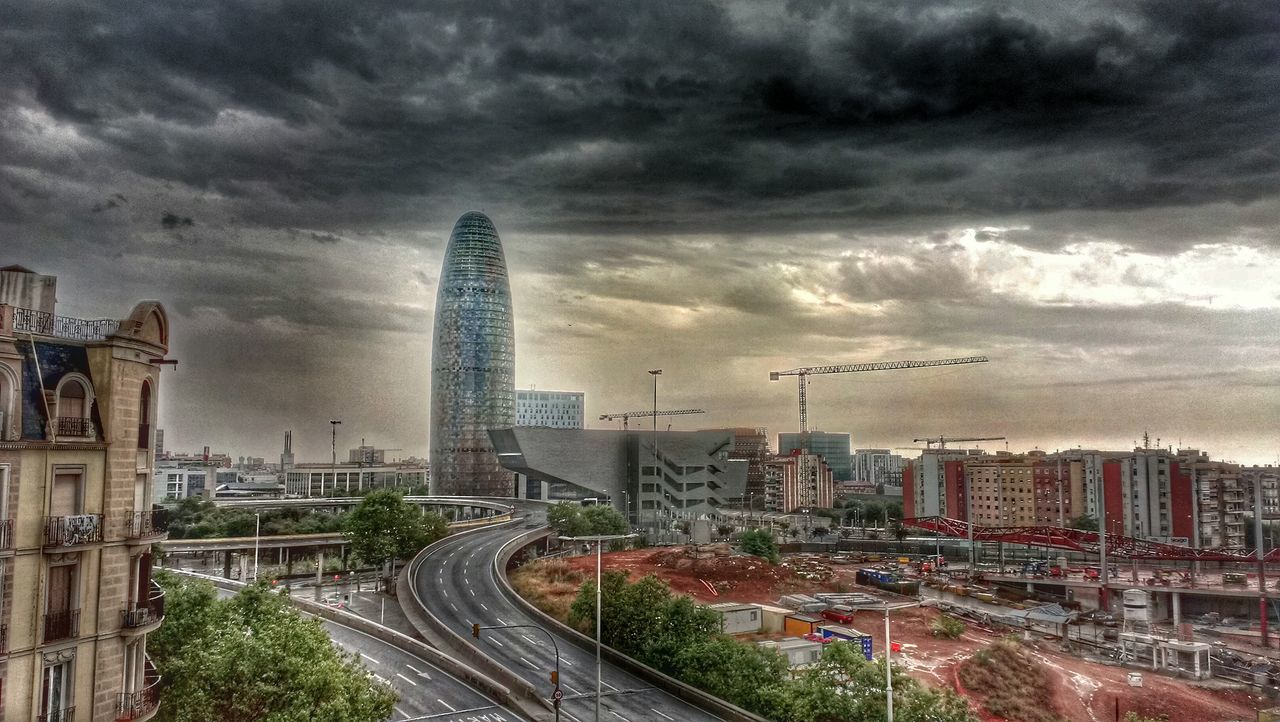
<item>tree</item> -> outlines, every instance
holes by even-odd
[[[904,518],[902,502],[892,501],[886,503],[885,507],[889,518],[892,519],[900,519]]]
[[[945,614],[943,614],[933,619],[930,625],[930,631],[933,636],[948,639],[958,639],[964,633],[966,626],[963,621]]]
[[[763,558],[776,565],[780,559],[777,545],[770,531],[760,529],[744,531],[738,538],[738,545],[741,551],[747,554]]]
[[[624,516],[618,510],[606,505],[598,505],[587,507],[569,502],[563,502],[548,509],[548,523],[559,535],[572,537],[583,536],[626,534],[630,527]]]
[[[1071,528],[1087,531],[1098,531],[1099,527],[1097,518],[1088,514],[1083,514],[1072,518],[1069,522],[1070,529]]]
[[[728,538],[734,531],[734,526],[727,524],[721,524],[717,526],[717,532],[721,538]]]
[[[795,708],[791,719],[818,722],[835,722],[839,720],[862,720],[873,721],[886,719],[885,686],[886,672],[882,658],[872,663],[866,660],[855,645],[838,643],[827,646],[820,661],[800,677],[792,692]],[[893,681],[895,722],[976,722],[967,702],[951,690],[932,691],[914,680],[898,667],[893,668]]]
[[[348,514],[343,523],[342,531],[356,557],[368,563],[377,565],[391,563],[394,574],[394,561],[399,558],[408,558],[424,547],[448,535],[448,526],[443,518],[432,512],[422,513],[418,507],[405,501],[397,491],[390,489],[380,489],[367,494],[358,506]]]
[[[785,658],[776,652],[741,643],[724,636],[716,636],[697,641],[679,651],[674,659],[675,673],[681,680],[732,703],[771,719],[786,719],[790,700],[786,690],[787,664]]]
[[[801,534],[801,530],[796,527],[792,527],[787,529],[787,534],[790,538],[794,539],[798,538]]]
[[[908,531],[905,525],[898,519],[894,519],[891,524],[891,530],[898,542],[903,543],[908,535]]]
[[[824,526],[819,526],[813,528],[811,532],[811,537],[825,537],[831,532],[828,528]]]
[[[270,592],[265,585],[255,585],[226,600],[218,600],[210,584],[159,573],[156,578],[166,589],[166,623],[149,637],[148,648],[167,685],[156,717],[163,722],[218,722],[228,720],[287,722],[340,722],[389,718],[398,697],[389,686],[374,682],[355,656],[337,651],[318,619],[306,619],[289,606],[287,597]]]
[[[865,502],[862,509],[862,528],[865,529],[869,520],[873,524],[877,524],[884,520],[885,509],[883,505],[877,502]]]

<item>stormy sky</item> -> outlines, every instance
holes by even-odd
[[[1029,2],[604,2],[286,2],[274,1],[62,2],[9,0],[0,25],[0,259],[59,276],[60,312],[79,317],[123,316],[136,299],[158,298],[170,312],[177,369],[163,380],[161,421],[170,448],[274,456],[290,428],[301,460],[328,458],[328,418],[342,418],[339,450],[367,441],[422,456],[427,448],[430,343],[435,286],[449,229],[464,210],[482,209],[499,227],[513,280],[519,386],[586,391],[590,427],[598,414],[650,407],[650,369],[662,367],[659,406],[709,409],[707,416],[675,419],[673,429],[746,424],[791,431],[797,424],[795,380],[770,384],[767,372],[803,365],[989,354],[987,366],[814,377],[809,415],[814,428],[852,432],[855,446],[905,446],[926,435],[1009,436],[1010,448],[1129,447],[1143,434],[1246,463],[1274,462],[1280,450],[1280,236],[1280,4],[1257,2]]]

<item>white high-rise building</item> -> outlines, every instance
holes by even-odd
[[[573,429],[584,429],[584,392],[532,390],[531,389],[516,391],[516,427],[539,427]]]

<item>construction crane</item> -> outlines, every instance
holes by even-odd
[[[622,419],[624,430],[628,429],[628,422],[630,418],[647,418],[657,416],[675,416],[697,414],[703,414],[707,412],[701,409],[683,409],[679,410],[648,411],[633,411],[615,414],[603,414],[599,416],[600,420],[611,420]]]
[[[781,376],[798,376],[800,433],[808,433],[807,402],[807,387],[810,375],[921,368],[965,364],[984,363],[990,360],[985,356],[968,357],[918,361],[899,361],[804,367],[783,371],[769,372],[770,381],[779,381]]]
[[[987,441],[1006,440],[1006,437],[950,437],[938,436],[940,437],[919,438],[913,439],[913,443],[918,443],[925,442],[927,449],[932,449],[934,444],[938,444],[939,449],[945,449],[946,442],[972,442]]]

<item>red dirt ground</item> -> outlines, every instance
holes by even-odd
[[[1060,715],[1071,722],[1112,722],[1118,697],[1121,719],[1128,710],[1147,715],[1167,714],[1170,722],[1227,722],[1257,719],[1256,710],[1267,705],[1262,698],[1236,689],[1214,688],[1213,683],[1199,684],[1144,672],[1142,688],[1128,686],[1129,668],[1103,665],[1056,651],[1055,642],[1035,641],[1034,652],[1055,679],[1053,703]],[[763,560],[742,556],[724,556],[695,560],[686,556],[681,548],[634,550],[604,554],[604,568],[630,571],[633,579],[652,573],[668,582],[674,592],[692,596],[701,602],[732,601],[772,604],[783,594],[854,589],[854,567],[830,566],[833,575],[823,582],[804,579],[788,566],[773,567]],[[905,664],[912,676],[926,684],[957,689],[956,668],[962,661],[997,638],[997,634],[971,625],[959,640],[936,639],[928,632],[930,620],[939,613],[932,608],[895,611],[890,622],[894,641],[903,644],[903,650],[894,656],[895,663]],[[884,632],[883,615],[868,611],[856,613],[858,618],[851,626],[874,635],[877,651],[883,648]],[[595,560],[591,555],[566,559],[574,568],[594,574]],[[713,595],[699,580],[705,580],[715,586],[719,595]],[[984,722],[998,722],[999,718],[983,715]],[[855,587],[859,592],[876,593],[866,587]],[[800,563],[801,568],[815,569],[816,565]],[[795,566],[798,558],[783,560]]]

